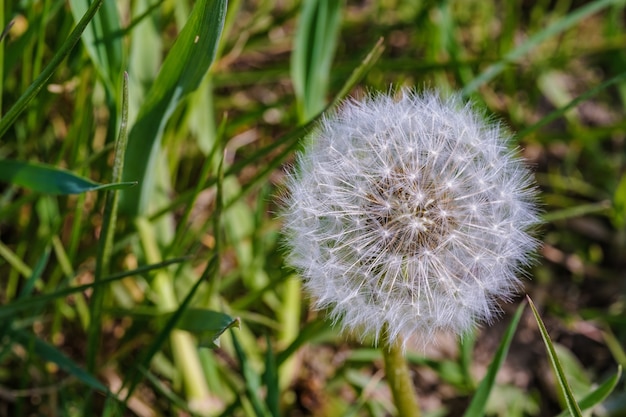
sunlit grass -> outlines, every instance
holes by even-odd
[[[294,153],[323,110],[350,95],[361,98],[367,90],[389,91],[390,85],[458,91],[497,114],[514,132],[539,181],[546,224],[537,234],[544,244],[526,287],[548,331],[541,333],[529,308],[506,305],[503,320],[457,342],[443,337],[433,350],[410,349],[407,354],[425,415],[547,416],[591,410],[600,417],[625,414],[623,381],[617,365],[625,366],[624,276],[626,176],[624,103],[626,99],[624,3],[616,0],[570,1],[326,2],[266,1],[126,2],[42,1],[5,4],[2,27],[13,21],[3,42],[0,175],[0,415],[251,415],[382,416],[395,413],[377,350],[337,332],[320,314],[310,310],[296,274],[283,263],[280,210],[285,173]],[[137,180],[137,187],[86,192],[89,186]],[[87,186],[70,193],[63,181]],[[128,132],[128,149],[114,151]],[[129,76],[126,100],[122,82],[125,70]],[[115,193],[122,193],[117,217],[115,213]],[[92,22],[86,29],[76,22],[83,18]],[[559,364],[555,380],[549,364]],[[121,125],[128,110],[128,126]]]

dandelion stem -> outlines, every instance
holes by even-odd
[[[385,340],[382,348],[387,380],[398,412],[398,416],[409,417],[420,417],[421,413],[419,408],[419,404],[412,381],[407,363],[402,350],[402,342],[398,340],[392,341]]]

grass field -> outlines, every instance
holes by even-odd
[[[626,17],[624,0],[440,0],[335,1],[331,0],[203,0],[67,1],[0,1],[0,26],[7,28],[0,46],[0,368],[0,416],[375,416],[398,415],[386,381],[381,353],[369,341],[343,334],[312,307],[296,272],[285,265],[280,213],[286,175],[303,140],[325,110],[330,111],[346,98],[405,87],[457,92],[507,125],[534,172],[540,191],[543,225],[536,234],[542,245],[524,283],[539,313],[535,315],[523,295],[504,305],[502,319],[461,339],[446,335],[426,349],[409,344],[407,359],[424,416],[626,416],[626,391],[620,367],[626,366]]]

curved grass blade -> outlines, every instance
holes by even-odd
[[[224,176],[238,175],[246,166],[254,165],[256,161],[266,156],[282,146],[287,147],[276,156],[270,162],[261,172],[257,173],[252,181],[244,185],[239,196],[229,200],[229,204],[233,204],[241,197],[260,182],[264,181],[267,176],[283,163],[286,158],[299,146],[299,141],[317,122],[323,113],[320,113],[310,121],[261,149],[249,157],[236,162],[224,171]],[[339,104],[345,97],[375,64],[380,57],[384,49],[382,37],[380,38],[368,53],[359,66],[355,68],[327,109],[331,108]],[[170,204],[150,216],[152,222],[161,216],[188,202],[193,189],[182,193]],[[216,183],[216,178],[211,178],[203,184],[203,190],[212,186]]]
[[[574,397],[560,362],[557,355],[546,328],[531,298],[527,295],[528,302],[539,327],[540,332],[545,344],[547,352],[558,382],[561,391],[565,400],[569,412],[572,417],[582,417],[582,413],[579,406]]]
[[[522,57],[546,40],[572,27],[588,16],[614,4],[618,4],[622,0],[598,0],[587,4],[579,8],[540,31],[511,51],[500,60],[490,66],[476,78],[466,85],[462,90],[462,94],[466,96],[476,91],[482,85],[490,81],[502,72],[508,64]]]
[[[86,27],[102,4],[104,0],[95,0],[70,34],[68,38],[61,46],[41,73],[34,81],[0,121],[0,137],[4,136],[8,129],[17,119],[27,106],[43,87],[47,82],[63,60],[70,52],[77,43]]]
[[[238,318],[234,318],[226,314],[206,309],[191,308],[186,310],[176,324],[176,328],[190,332],[198,337],[200,347],[206,347],[214,349],[219,347],[219,338],[227,329],[240,326],[240,322]],[[171,313],[166,316],[170,317]]]
[[[587,410],[599,404],[607,398],[613,391],[617,385],[620,379],[622,371],[622,367],[618,365],[618,369],[615,375],[610,378],[593,391],[588,394],[580,400],[579,405],[582,410]],[[567,417],[572,415],[566,410],[557,416],[559,417]]]
[[[122,196],[122,209],[127,215],[136,216],[145,211],[154,186],[155,178],[154,171],[160,149],[163,132],[167,122],[179,103],[187,94],[196,89],[209,69],[214,59],[226,15],[227,0],[205,0],[196,2],[187,22],[166,58],[141,107],[135,123],[130,132],[126,160],[133,162],[125,166],[124,175],[125,180],[139,180],[142,186],[135,192],[125,192]]]
[[[485,375],[472,399],[471,403],[464,414],[464,417],[474,417],[483,416],[489,396],[493,388],[498,371],[504,362],[514,335],[524,310],[525,304],[521,304],[518,308],[505,333],[494,357]]]
[[[107,184],[100,184],[74,174],[66,170],[43,164],[31,162],[25,162],[13,160],[0,160],[0,181],[1,181],[28,188],[34,191],[54,195],[61,195],[78,194],[91,191],[128,188],[136,185],[136,182],[123,182]]]
[[[332,59],[336,49],[340,26],[343,2],[335,0],[310,0],[302,3],[302,11],[296,31],[293,52],[291,58],[291,74],[298,107],[299,119],[303,122],[309,120],[324,109],[329,82]]]

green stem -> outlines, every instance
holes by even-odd
[[[398,416],[407,417],[420,417],[421,413],[419,408],[419,404],[406,360],[404,356],[401,341],[390,341],[385,338],[382,348],[383,355],[387,380],[398,412]]]

